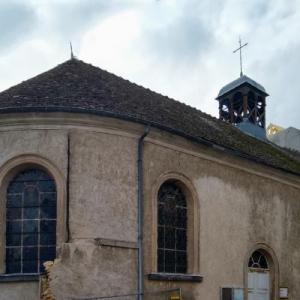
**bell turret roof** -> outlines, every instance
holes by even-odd
[[[233,81],[221,88],[217,97],[217,99],[226,94],[239,87],[243,85],[249,85],[253,87],[261,92],[267,96],[268,95],[264,87],[252,79],[245,75],[243,75],[237,79]]]

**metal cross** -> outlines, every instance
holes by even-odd
[[[242,48],[246,46],[247,45],[249,44],[247,43],[246,42],[243,46],[242,43],[240,36],[239,39],[239,45],[241,46],[232,52],[235,53],[238,51],[240,51],[240,74],[241,78],[243,76],[242,65]]]

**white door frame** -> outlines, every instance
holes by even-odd
[[[257,243],[252,247],[250,248],[246,254],[244,261],[244,300],[249,300],[248,297],[248,272],[249,270],[248,265],[249,259],[254,251],[261,251],[267,258],[270,265],[269,267],[270,275],[270,293],[271,295],[270,300],[279,300],[279,266],[277,258],[273,249],[264,243]]]

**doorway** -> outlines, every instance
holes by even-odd
[[[271,283],[270,262],[268,262],[267,256],[259,250],[254,251],[249,259],[248,266],[248,300],[271,300],[271,292],[272,294]]]

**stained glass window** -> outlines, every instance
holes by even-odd
[[[174,181],[166,181],[160,188],[158,194],[158,235],[157,243],[158,247],[157,254],[157,262],[158,272],[173,273],[187,273],[187,206],[185,196],[179,185]]]
[[[259,251],[254,251],[249,260],[248,265],[249,268],[258,269],[269,269],[267,259],[263,253]]]
[[[37,169],[27,169],[18,174],[9,184],[7,190],[6,215],[6,273],[15,274],[40,273],[44,271],[43,262],[54,259],[56,255],[56,188],[54,180],[48,174],[41,170]]]

